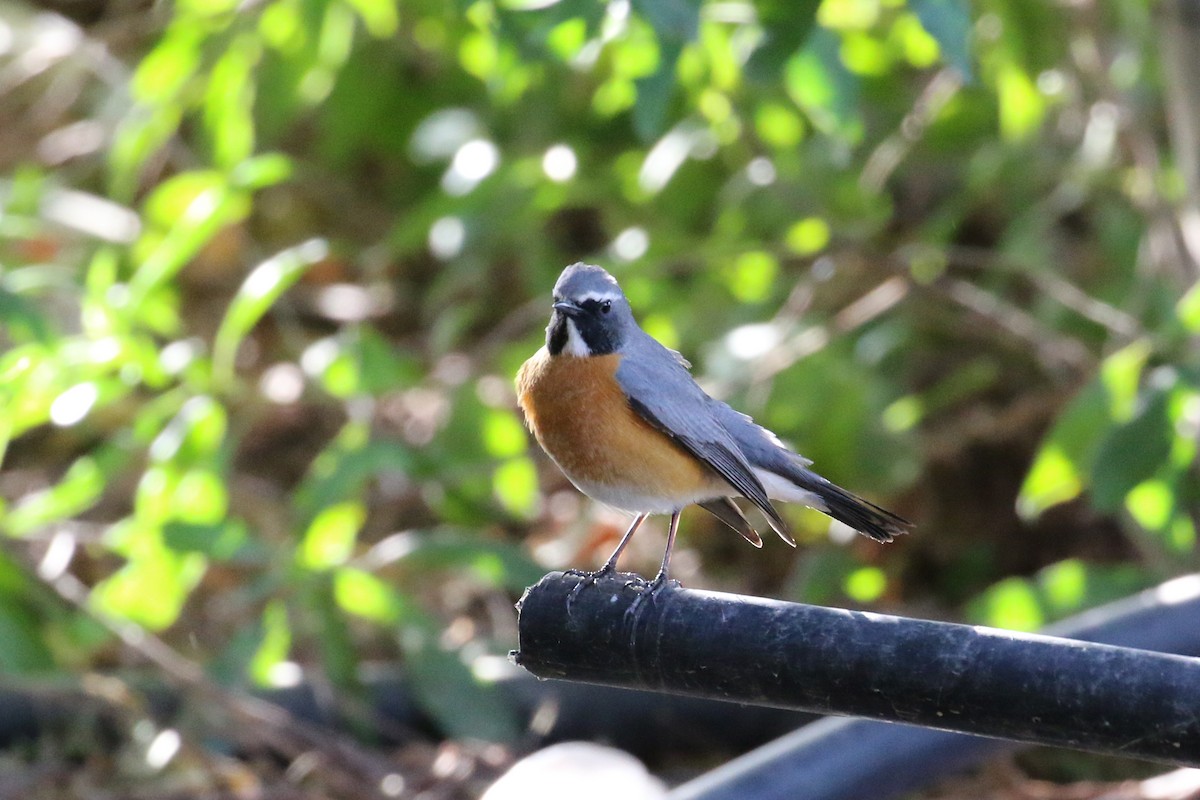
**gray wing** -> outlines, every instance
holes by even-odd
[[[632,408],[651,425],[677,441],[686,449],[709,466],[739,493],[748,499],[765,514],[773,529],[783,535],[787,533],[787,525],[772,505],[763,486],[734,437],[722,423],[723,412],[717,407],[723,406],[703,392],[675,354],[644,333],[624,355],[616,372],[616,377]]]

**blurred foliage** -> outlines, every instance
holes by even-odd
[[[290,661],[321,671],[349,693],[362,659],[402,657],[419,700],[448,736],[513,740],[519,722],[472,665],[512,645],[511,600],[548,566],[588,566],[620,523],[586,510],[526,438],[511,397],[510,376],[539,343],[552,281],[564,264],[586,258],[614,269],[648,331],[691,357],[706,385],[796,444],[825,475],[916,520],[917,533],[890,547],[833,544],[818,513],[788,509],[806,544],[800,554],[766,560],[696,515],[687,519],[703,559],[677,559],[684,580],[826,603],[929,606],[989,623],[1029,629],[1196,566],[1196,439],[1200,416],[1200,288],[1186,233],[1187,183],[1168,147],[1156,18],[1140,0],[1093,3],[939,0],[434,2],[378,0],[180,0],[142,13],[97,1],[83,23],[0,0],[0,454],[0,527],[7,537],[0,566],[0,666],[11,672],[74,670],[124,657],[99,622],[131,621],[188,652],[222,682],[271,684]],[[46,590],[82,584],[85,608],[72,610]],[[653,565],[660,539],[643,533],[630,558]]]

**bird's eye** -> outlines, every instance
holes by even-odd
[[[604,300],[600,305],[600,309],[602,313],[607,314],[611,311],[612,303],[608,300]]]

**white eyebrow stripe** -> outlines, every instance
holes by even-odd
[[[604,292],[590,291],[580,296],[577,302],[582,303],[590,301],[595,301],[600,302],[607,301],[612,302],[619,299],[620,294],[613,292]]]

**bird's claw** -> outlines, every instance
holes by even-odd
[[[678,588],[680,585],[679,581],[668,578],[666,573],[661,571],[651,582],[638,577],[626,582],[625,586],[635,586],[639,588],[639,592],[625,613],[626,619],[634,617],[642,603],[658,594],[666,588]]]
[[[564,570],[564,575],[570,575],[582,578],[576,585],[569,594],[566,601],[566,608],[568,616],[577,597],[585,588],[594,584],[600,579],[613,572],[616,568],[610,563],[596,571],[587,571],[575,569]]]

